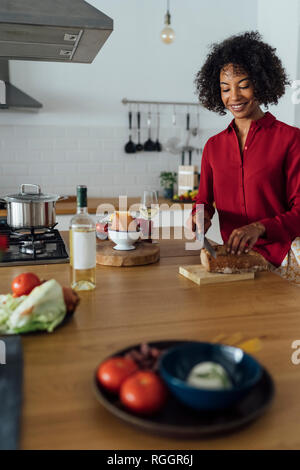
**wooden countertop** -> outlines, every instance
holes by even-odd
[[[21,337],[24,348],[24,403],[22,413],[21,448],[26,449],[300,449],[300,408],[300,366],[291,364],[292,341],[299,339],[300,325],[300,289],[272,273],[258,273],[256,280],[251,280],[199,287],[177,273],[180,264],[199,264],[199,254],[184,251],[184,242],[180,240],[161,240],[161,260],[158,264],[131,268],[118,268],[97,266],[97,287],[95,291],[81,294],[81,301],[72,321],[51,334],[39,334]],[[272,374],[276,388],[275,400],[267,413],[251,425],[235,433],[208,439],[176,440],[145,433],[122,422],[108,412],[97,402],[92,389],[93,374],[100,361],[115,351],[139,342],[178,339],[210,341],[220,334],[231,335],[239,331],[247,339],[258,336],[261,340],[263,347],[255,356]],[[69,266],[65,264],[51,264],[32,267],[26,267],[45,279],[53,277],[66,286],[69,282]],[[1,292],[9,292],[12,277],[24,271],[24,267],[0,267]]]

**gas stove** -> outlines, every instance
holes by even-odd
[[[69,257],[63,240],[58,230],[54,228],[48,229],[46,228],[42,229],[22,230],[14,231],[6,224],[6,218],[0,217],[0,234],[8,236],[8,249],[3,255],[0,261],[0,266],[21,265],[47,264],[64,263],[69,263]]]

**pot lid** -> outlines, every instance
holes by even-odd
[[[51,194],[43,194],[39,185],[33,184],[22,184],[20,187],[20,192],[17,194],[6,195],[3,199],[4,199],[8,202],[32,202],[36,203],[41,202],[52,202],[57,201],[60,197],[59,195]]]

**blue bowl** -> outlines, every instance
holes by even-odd
[[[234,404],[248,393],[260,379],[262,375],[262,368],[258,362],[252,357],[240,349],[235,347],[218,344],[195,342],[186,342],[169,349],[162,355],[159,365],[159,373],[171,392],[183,403],[188,406],[198,410],[214,410],[226,408]],[[232,382],[232,389],[216,390],[202,389],[191,386],[186,381],[188,374],[197,363],[208,361],[215,362],[223,366]]]

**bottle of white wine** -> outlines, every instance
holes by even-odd
[[[91,216],[87,213],[87,187],[80,184],[77,188],[77,213],[72,218],[70,222],[70,229],[69,233],[70,237],[70,265],[71,287],[76,290],[93,290],[96,286],[96,236],[95,223]]]

